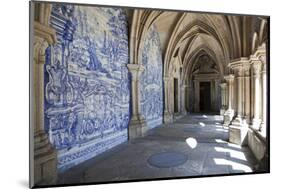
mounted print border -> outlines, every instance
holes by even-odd
[[[269,87],[269,29],[270,21],[269,16],[185,11],[68,3],[31,1],[30,6],[30,187],[48,187],[123,182],[250,174],[269,173],[270,136]]]

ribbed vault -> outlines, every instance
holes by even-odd
[[[180,80],[180,87],[192,85],[192,69],[196,60],[200,55],[205,54],[209,56],[215,63],[219,76],[219,81],[222,81],[224,76],[232,72],[229,67],[229,63],[239,58],[249,56],[262,44],[266,42],[267,30],[267,22],[263,17],[227,15],[221,14],[203,14],[199,13],[183,12],[144,10],[134,10],[131,24],[130,39],[130,64],[141,64],[141,53],[143,44],[146,34],[152,26],[156,26],[160,37],[161,50],[163,63],[163,80],[167,81],[164,87],[166,92],[165,96],[167,104],[165,108],[167,111],[174,112],[173,104],[176,97],[172,94],[175,88],[172,83],[173,78]],[[188,90],[183,90],[185,94],[181,94],[181,104],[187,104]]]

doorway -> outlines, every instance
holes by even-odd
[[[200,82],[200,112],[210,112],[211,110],[211,93],[210,88],[211,90],[210,83],[211,82]]]

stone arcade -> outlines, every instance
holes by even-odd
[[[89,182],[123,180],[177,176],[186,176],[235,173],[242,172],[268,171],[268,154],[267,69],[268,22],[266,17],[213,14],[134,9],[110,8],[77,5],[33,2],[31,7],[33,11],[32,17],[31,84],[31,123],[32,127],[31,135],[34,139],[31,148],[34,163],[31,168],[34,172],[32,183],[37,185],[79,182]],[[174,158],[179,157],[181,162],[171,175],[168,169],[153,168],[157,164],[157,156],[164,158]],[[126,162],[135,169],[135,173],[127,167]],[[238,161],[232,156],[244,157]],[[163,166],[172,166],[174,162]],[[219,158],[220,153],[225,155]],[[111,165],[109,170],[107,164]]]

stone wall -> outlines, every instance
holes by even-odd
[[[262,161],[260,160],[264,157],[266,150],[266,144],[263,138],[263,141],[254,130],[250,128],[248,132],[248,145],[251,150],[255,156],[258,161]]]
[[[146,120],[147,126],[151,128],[163,123],[163,86],[162,65],[163,67],[162,59],[159,34],[156,27],[153,24],[146,35],[146,36],[143,44],[141,62],[144,67],[144,71],[142,72],[141,79],[140,83],[141,83],[140,89],[141,97],[141,111]]]
[[[58,42],[54,46],[49,46],[46,52],[45,77],[45,102],[44,106],[45,118],[45,131],[49,134],[49,138],[52,144],[58,151],[58,170],[62,171],[97,155],[127,140],[128,136],[128,123],[130,118],[129,101],[130,95],[128,71],[126,67],[129,61],[128,52],[128,32],[127,15],[122,9],[114,8],[102,8],[66,5],[54,5],[52,9],[51,18],[51,25],[56,31]]]

